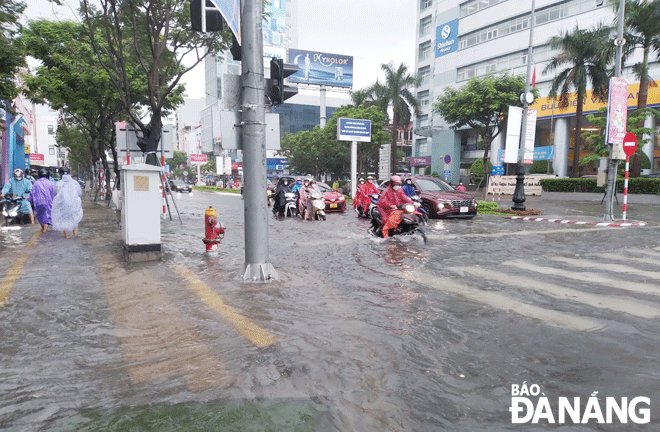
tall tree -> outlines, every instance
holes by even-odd
[[[17,97],[20,91],[17,86],[14,79],[20,68],[25,65],[25,56],[18,36],[21,29],[19,21],[20,16],[26,7],[25,3],[12,0],[0,0],[0,109],[4,109],[5,111],[12,112],[12,100]]]
[[[553,81],[549,95],[555,99],[559,93],[559,108],[569,107],[569,94],[575,92],[577,96],[576,107],[574,145],[572,168],[572,177],[579,177],[579,164],[581,144],[581,129],[584,101],[589,85],[592,89],[594,96],[604,101],[608,90],[609,79],[607,65],[612,57],[607,54],[610,50],[609,37],[612,30],[608,27],[601,25],[595,28],[587,30],[576,27],[573,31],[562,32],[560,36],[553,37],[548,42],[551,48],[561,50],[558,54],[551,59],[543,72],[560,70]]]
[[[157,164],[155,155],[162,132],[162,116],[182,101],[183,86],[178,83],[182,76],[203,61],[207,55],[215,54],[227,48],[232,36],[227,27],[223,32],[199,33],[191,30],[190,17],[190,2],[177,0],[81,0],[82,10],[97,57],[118,90],[123,104],[131,120],[139,129],[138,145],[147,155],[147,163]],[[136,73],[135,68],[145,77],[140,89],[132,85],[131,75]],[[184,64],[184,58],[192,60],[188,65]],[[144,107],[148,112],[145,116]],[[104,35],[102,40],[99,34]]]
[[[492,141],[502,131],[508,112],[508,106],[521,106],[520,95],[525,91],[525,78],[521,76],[510,76],[506,74],[500,75],[490,75],[472,78],[461,88],[446,87],[434,104],[434,111],[440,114],[454,130],[468,126],[476,132],[485,146],[483,160],[486,167]],[[533,93],[537,96],[537,89],[532,89]]]
[[[90,147],[89,152],[94,158],[95,162],[100,160],[105,173],[106,199],[111,197],[111,169],[119,176],[118,161],[115,142],[115,122],[125,119],[125,112],[118,93],[106,72],[98,63],[83,25],[70,21],[55,22],[41,20],[31,22],[22,35],[23,42],[29,55],[41,61],[42,65],[38,67],[34,75],[25,77],[25,93],[33,102],[50,104],[51,108],[62,112],[68,126],[86,133]],[[113,154],[114,166],[109,166],[106,150]],[[132,79],[133,84],[138,80]]]
[[[408,125],[413,117],[419,110],[418,102],[411,90],[417,85],[418,81],[414,76],[408,73],[408,69],[405,64],[401,64],[397,67],[391,62],[388,64],[382,64],[381,67],[385,74],[385,80],[384,84],[376,82],[370,90],[378,102],[377,104],[387,113],[388,108],[392,108],[392,131],[391,164],[391,172],[396,174],[398,161],[398,149],[397,145],[398,131],[401,125]]]

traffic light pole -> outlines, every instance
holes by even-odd
[[[245,261],[243,279],[253,281],[265,281],[278,279],[278,275],[269,261],[268,222],[267,202],[265,194],[267,188],[266,177],[265,120],[265,104],[262,21],[262,0],[242,0],[241,5],[241,31],[242,43],[241,47],[242,65],[242,131],[244,182]]]

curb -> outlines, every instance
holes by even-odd
[[[583,225],[601,227],[623,227],[644,226],[648,224],[645,222],[597,222],[575,221],[560,219],[541,218],[537,217],[514,216],[510,216],[509,219],[516,220],[530,221],[545,222],[551,222],[570,225]]]

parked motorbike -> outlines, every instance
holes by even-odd
[[[298,212],[304,220],[307,210],[306,203],[307,205],[307,200],[311,200],[312,205],[311,216],[311,220],[326,220],[325,205],[322,194],[317,191],[315,191],[310,194],[304,193],[301,194],[301,198],[299,201]]]
[[[29,219],[29,215],[23,215],[19,214],[22,203],[24,199],[22,196],[11,193],[4,196],[0,201],[0,205],[2,208],[2,213],[4,217],[6,227],[7,226],[13,224],[24,224]]]
[[[402,220],[397,227],[389,230],[389,236],[391,237],[399,235],[404,236],[414,235],[418,234],[423,240],[425,244],[428,241],[425,233],[419,226],[421,217],[415,214],[416,209],[415,205],[405,203],[397,207],[404,212],[401,216]],[[382,233],[383,221],[379,212],[376,212],[374,218],[372,218],[371,226],[368,228],[368,232],[373,235],[381,238],[383,237]]]
[[[297,198],[296,193],[292,192],[286,192],[285,195],[285,202],[284,213],[286,217],[293,217],[297,216],[298,212],[297,207]]]

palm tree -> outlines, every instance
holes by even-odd
[[[409,74],[407,66],[401,63],[397,69],[391,61],[389,64],[382,64],[381,67],[385,74],[385,83],[381,84],[377,81],[370,90],[377,104],[386,114],[390,106],[393,112],[392,123],[391,171],[394,174],[396,170],[398,160],[397,149],[397,133],[400,125],[406,125],[410,123],[412,115],[417,113],[419,109],[418,102],[410,89],[415,87],[418,82],[417,78]]]
[[[626,30],[626,46],[628,55],[632,55],[637,48],[641,48],[643,52],[642,62],[634,65],[633,69],[636,75],[639,79],[639,95],[637,109],[642,109],[646,107],[647,103],[649,85],[653,86],[657,86],[654,81],[650,79],[648,72],[649,66],[649,54],[654,51],[660,58],[660,0],[627,0],[625,6],[625,16],[624,23]],[[615,3],[615,8],[617,11],[619,2]]]
[[[552,49],[560,49],[559,53],[551,59],[544,72],[559,70],[553,81],[549,96],[556,98],[559,89],[559,108],[569,107],[569,93],[573,91],[577,92],[576,115],[572,172],[573,177],[579,177],[579,159],[581,144],[581,124],[584,100],[589,85],[590,83],[594,96],[604,100],[607,94],[609,80],[607,68],[607,64],[611,58],[608,54],[608,42],[611,28],[600,25],[594,29],[586,30],[576,28],[571,32],[563,33],[550,39],[548,43]]]

